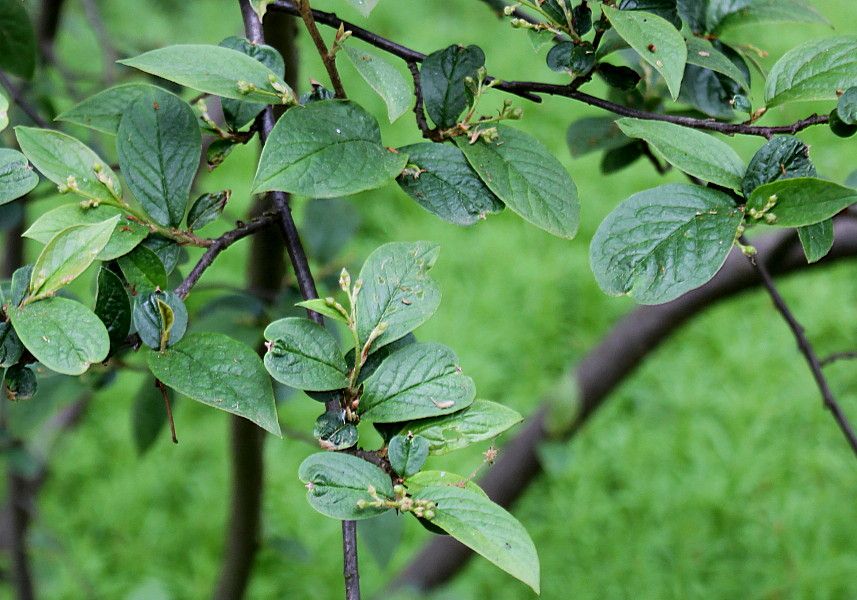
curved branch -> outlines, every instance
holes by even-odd
[[[716,303],[759,285],[759,278],[740,252],[734,250],[722,269],[709,283],[667,304],[638,307],[617,324],[568,376],[576,381],[578,404],[577,415],[568,429],[556,435],[562,439],[572,438],[602,405],[612,391],[620,384],[663,342],[682,325]],[[537,455],[537,446],[551,436],[546,429],[550,403],[547,399],[513,440],[504,447],[495,466],[479,482],[488,495],[498,504],[508,507],[525,491],[529,483],[541,473],[541,467]],[[449,537],[436,537],[423,548],[392,584],[396,587],[432,588],[450,579],[462,568],[472,552]],[[786,274],[806,269],[808,265],[801,248],[790,231],[753,242],[759,253],[773,273]],[[829,255],[817,264],[829,264],[840,259],[857,257],[857,223],[840,218],[836,224],[836,241]]]

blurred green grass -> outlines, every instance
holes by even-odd
[[[851,493],[855,482],[853,458],[828,414],[786,329],[764,295],[755,292],[706,312],[653,354],[572,444],[544,448],[548,474],[528,490],[515,512],[532,533],[542,560],[543,598],[670,599],[739,597],[749,599],[840,599],[857,595],[857,529]],[[444,300],[437,315],[418,331],[421,338],[453,346],[483,397],[500,401],[528,414],[559,379],[632,305],[628,300],[607,298],[598,290],[588,266],[588,239],[610,209],[633,192],[665,182],[642,162],[614,177],[600,176],[596,155],[572,161],[565,146],[565,128],[573,119],[602,113],[561,99],[547,99],[541,106],[515,100],[527,113],[520,125],[551,148],[576,179],[584,208],[580,236],[572,242],[553,239],[507,212],[471,229],[454,228],[430,216],[392,186],[348,199],[363,215],[364,229],[346,253],[355,265],[378,244],[392,240],[428,239],[441,243],[441,257],[433,273],[443,286]],[[146,456],[137,459],[130,437],[129,413],[140,375],[126,374],[96,398],[82,424],[62,441],[39,504],[32,542],[37,579],[44,598],[121,599],[146,582],[159,582],[176,599],[207,598],[216,578],[228,501],[227,420],[225,414],[188,401],[177,406],[178,447],[163,436]],[[266,446],[267,476],[263,545],[247,598],[341,596],[339,525],[311,511],[295,473],[311,446],[270,437]],[[503,78],[561,81],[534,54],[524,34],[515,34],[477,1],[382,0],[368,27],[426,53],[455,42],[483,46],[490,70]],[[201,0],[192,4],[149,1],[106,3],[105,16],[121,51],[131,54],[169,43],[213,43],[240,30],[236,4]],[[788,279],[783,291],[822,353],[854,348],[856,318],[854,265],[843,265]],[[437,599],[529,598],[526,588],[484,561],[475,559]],[[254,151],[246,147],[203,181],[205,190],[233,188],[232,219],[240,218],[246,204]],[[98,48],[80,10],[71,4],[60,44],[61,56],[97,73]],[[360,557],[365,595],[374,595],[429,535],[408,519],[403,542],[388,569],[379,568],[364,546]],[[803,133],[823,174],[840,181],[854,168],[853,141],[833,141],[822,130]],[[771,51],[768,66],[792,44],[831,33],[823,27],[784,26],[743,30],[753,44]],[[239,243],[202,282],[240,285],[247,245]],[[320,406],[295,395],[281,407],[281,419],[293,429],[309,432]],[[853,368],[845,363],[829,370],[846,409],[857,414]],[[380,100],[344,65],[347,90],[376,115],[386,115]],[[857,27],[844,0],[815,2],[843,33],[854,33]],[[403,145],[417,140],[409,113],[393,126],[382,122],[386,144]],[[434,461],[437,466],[467,474],[482,460],[478,448]],[[311,78],[326,80],[319,61],[302,35],[302,92]],[[804,117],[809,105],[793,105],[765,117],[763,125]],[[312,3],[362,25],[363,20],[341,0]],[[735,145],[746,160],[763,140],[742,138]]]

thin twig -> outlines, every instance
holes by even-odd
[[[832,354],[826,357],[820,361],[820,365],[823,367],[834,363],[843,360],[853,360],[857,359],[857,352],[841,352]]]
[[[428,125],[425,114],[421,82],[420,73],[417,63],[413,61],[408,61],[407,64],[412,76],[414,84],[414,94],[416,98],[416,102],[414,107],[414,111],[417,125],[424,138],[437,141],[436,131],[432,130]]]
[[[335,62],[335,54],[328,49],[324,40],[315,22],[310,4],[310,0],[297,0],[301,17],[304,22],[308,32],[315,45],[329,75],[336,97],[343,99],[347,97],[338,72]]]
[[[21,90],[15,87],[4,72],[0,70],[0,82],[7,91],[14,102],[35,124],[41,128],[50,128],[50,124],[40,116],[38,112],[23,96]]]
[[[163,382],[156,378],[155,381],[155,386],[161,391],[165,405],[172,438],[173,444],[178,444],[178,441],[170,402],[167,388]]]
[[[823,399],[825,407],[830,410],[845,437],[855,454],[857,456],[857,437],[850,423],[838,403],[823,373],[821,363],[813,347],[806,336],[803,328],[794,315],[777,288],[771,276],[763,262],[754,255],[748,255],[748,259],[755,269],[775,306],[790,328],[801,352],[804,356],[809,366]],[[744,244],[749,244],[743,236],[738,240]]]

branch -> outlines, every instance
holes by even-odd
[[[341,79],[335,64],[335,54],[329,51],[320,33],[313,17],[313,12],[310,5],[310,0],[298,0],[300,15],[305,25],[310,36],[314,43],[327,71],[335,93],[335,97],[342,99],[347,97],[342,84]]]
[[[564,431],[549,435],[547,425],[553,397],[544,398],[541,406],[517,435],[503,449],[496,464],[479,483],[493,501],[508,508],[541,472],[537,451],[538,445],[553,435],[561,439],[571,439],[591,418],[615,389],[663,342],[683,324],[718,302],[759,285],[759,278],[740,252],[734,250],[720,271],[709,283],[667,304],[638,307],[616,325],[602,340],[567,376],[577,384],[568,394],[579,402],[574,422]],[[472,552],[450,538],[436,537],[417,554],[392,585],[396,587],[410,586],[426,590],[439,585],[453,577],[465,564]],[[785,232],[753,242],[760,255],[775,273],[784,274],[804,270],[809,266],[792,232]],[[836,225],[836,240],[830,254],[817,265],[830,264],[838,260],[857,257],[857,223],[838,218]]]
[[[832,354],[820,361],[820,364],[822,367],[827,366],[841,360],[853,360],[857,359],[857,352],[841,352]]]
[[[420,72],[416,62],[412,61],[408,61],[407,65],[412,75],[414,86],[414,93],[416,100],[414,110],[417,125],[424,138],[436,141],[442,141],[437,139],[436,130],[432,130],[428,125],[425,114],[421,82]]]

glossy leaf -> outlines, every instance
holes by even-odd
[[[36,63],[36,36],[27,10],[24,4],[18,0],[0,0],[0,69],[17,76],[28,80],[32,78]]]
[[[114,206],[103,204],[93,207],[77,203],[60,206],[41,215],[23,235],[46,244],[63,230],[72,225],[88,225],[98,223],[119,216],[119,220],[107,244],[97,256],[97,260],[105,261],[114,259],[124,255],[133,250],[146,237],[150,230],[135,219],[129,212]]]
[[[192,204],[188,212],[187,219],[187,225],[190,230],[198,230],[215,221],[219,218],[225,207],[231,194],[230,190],[226,190],[218,192],[203,194]]]
[[[559,72],[566,72],[574,76],[581,76],[590,72],[594,66],[596,58],[595,51],[591,44],[578,44],[569,41],[565,41],[557,44],[549,51],[546,57],[546,64],[552,71]]]
[[[356,506],[359,501],[370,503],[375,501],[368,491],[372,487],[380,497],[392,500],[395,496],[389,475],[378,467],[357,457],[340,453],[316,453],[306,458],[300,466],[298,476],[307,486],[307,499],[311,506],[321,513],[331,518],[345,520],[355,520],[369,518],[390,510],[369,505],[361,509]]]
[[[167,289],[167,276],[165,268],[162,262],[155,252],[144,246],[140,245],[126,255],[119,258],[118,263],[121,270],[133,293],[152,291],[159,288]]]
[[[9,367],[17,363],[23,352],[23,347],[12,325],[9,321],[2,321],[0,324],[0,369]]]
[[[129,187],[143,208],[155,222],[167,226],[175,227],[181,224],[187,205],[191,186],[199,163],[202,145],[200,132],[192,109],[183,101],[172,94],[155,88],[142,94],[127,110],[122,117],[117,135],[117,150],[122,172]]]
[[[30,284],[31,298],[35,300],[52,295],[60,288],[74,280],[88,268],[107,244],[119,220],[117,215],[108,220],[90,225],[74,225],[63,230],[46,244],[35,263]]]
[[[70,122],[79,125],[112,135],[117,133],[122,115],[137,99],[155,89],[162,89],[148,84],[133,83],[111,87],[84,100],[56,117],[55,120]]]
[[[38,388],[38,384],[34,371],[28,367],[23,365],[14,365],[5,372],[6,394],[8,399],[14,402],[28,400],[36,395]]]
[[[654,67],[664,77],[673,99],[678,98],[687,58],[687,48],[684,40],[675,27],[663,18],[653,14],[641,11],[624,11],[605,5],[601,8],[616,30],[644,60]]]
[[[280,77],[284,77],[285,69],[283,58],[275,48],[264,44],[253,44],[243,37],[232,36],[220,42],[219,46],[236,50],[251,57],[260,62]],[[237,130],[251,121],[265,108],[265,104],[249,102],[225,98],[221,102],[225,120],[230,129]]]
[[[407,479],[405,483],[410,493],[415,494],[428,487],[436,487],[447,486],[470,490],[488,499],[487,494],[474,482],[470,479],[460,475],[446,471],[439,471],[425,470],[417,473]]]
[[[641,304],[656,304],[669,301],[707,282],[719,269],[728,255],[744,215],[729,196],[716,190],[684,184],[667,184],[635,194],[612,211],[599,227],[590,246],[590,262],[598,285],[609,295],[629,295]]]
[[[784,179],[799,177],[814,177],[817,173],[809,155],[809,147],[798,138],[793,136],[776,136],[766,142],[754,155],[749,164],[742,182],[742,191],[744,196],[749,197],[752,192],[761,185]]]
[[[361,13],[362,17],[368,17],[373,9],[377,4],[379,0],[347,0],[348,3]]]
[[[254,193],[277,190],[315,197],[332,197],[352,194],[380,187],[392,181],[404,168],[408,156],[385,148],[382,144],[380,130],[374,118],[360,106],[348,100],[329,100],[291,109],[277,122],[263,150],[254,182]]]
[[[330,333],[323,327],[306,318],[286,318],[271,323],[265,330],[265,339],[269,341],[268,348],[264,361],[265,365],[272,377],[281,383],[298,389],[316,391],[335,390],[348,386],[348,368],[336,341]]]
[[[817,223],[797,228],[801,244],[808,262],[811,263],[816,262],[828,254],[834,242],[834,231],[833,222],[830,218]]]
[[[485,64],[485,53],[477,46],[464,47],[457,45],[452,45],[444,49],[430,54],[423,61],[420,71],[424,103],[427,114],[437,126],[443,129],[452,127],[457,123],[458,118],[468,105],[465,78],[477,79],[477,70]]]
[[[629,140],[621,131],[616,123],[616,119],[612,117],[587,117],[574,121],[568,128],[566,138],[572,157],[576,158],[595,151],[615,149],[627,145]]]
[[[457,225],[470,226],[485,218],[487,214],[499,213],[504,208],[503,204],[482,181],[470,165],[460,149],[447,145],[432,143],[419,143],[399,149],[409,156],[408,167],[397,180],[400,187],[422,207],[444,220]]]
[[[108,165],[83,143],[68,135],[52,130],[24,127],[16,127],[15,132],[22,151],[42,174],[59,186],[68,186],[69,190],[88,198],[101,202],[114,203],[121,198],[121,188],[118,178]]]
[[[110,341],[110,355],[115,354],[124,343],[129,333],[132,319],[132,310],[130,301],[122,280],[107,267],[103,266],[98,273],[96,297],[94,312],[105,325],[107,329]]]
[[[414,343],[390,355],[364,383],[364,391],[358,408],[362,419],[371,422],[398,422],[453,413],[471,404],[476,392],[472,379],[461,372],[456,354],[449,348],[438,343]]]
[[[645,140],[668,162],[683,172],[709,182],[718,184],[731,189],[740,190],[746,167],[743,161],[729,145],[708,134],[667,122],[622,118],[617,121],[618,126],[626,136]]]
[[[401,477],[406,478],[415,474],[421,470],[429,456],[429,443],[427,439],[418,435],[395,435],[390,441],[388,447],[388,456],[392,467]]]
[[[361,345],[367,341],[378,326],[385,322],[387,328],[376,338],[371,347],[372,352],[401,338],[429,319],[436,311],[440,303],[441,295],[439,285],[428,274],[439,254],[439,245],[428,242],[395,242],[383,245],[374,251],[364,263],[359,277],[363,282],[357,301],[357,330]]]
[[[163,352],[148,351],[146,361],[153,374],[166,385],[202,403],[248,419],[267,431],[280,437],[280,429],[270,380],[258,355],[251,348],[224,335],[215,333],[199,333],[186,336],[180,341]]]
[[[338,411],[328,411],[319,416],[313,428],[313,437],[319,440],[320,445],[323,449],[331,451],[349,448],[357,444],[359,435],[356,425],[346,421],[344,411],[340,410]]]
[[[456,487],[442,486],[423,489],[412,496],[418,500],[430,500],[436,502],[435,517],[430,521],[503,570],[530,586],[538,594],[540,590],[540,571],[538,555],[527,531],[512,515],[477,492]]]
[[[497,125],[498,138],[491,142],[479,140],[471,144],[467,138],[458,137],[454,140],[488,188],[514,212],[532,224],[561,238],[572,239],[577,232],[580,208],[575,184],[559,162],[548,149],[537,140],[524,132],[504,125]]]
[[[719,35],[728,29],[741,26],[764,23],[797,22],[804,23],[831,24],[808,3],[786,0],[745,0],[737,2],[728,2],[724,4],[737,4],[738,7],[719,19],[711,19],[708,24],[710,29],[715,35]]]
[[[836,111],[840,119],[845,123],[851,125],[857,124],[857,87],[851,87],[844,92],[839,98]]]
[[[0,148],[0,206],[23,196],[35,188],[39,181],[39,177],[33,170],[24,155],[14,149]]]
[[[293,99],[293,94],[281,77],[258,61],[237,50],[211,45],[173,45],[154,50],[130,59],[118,61],[123,64],[199,91],[227,98],[271,104],[281,104],[280,92],[272,86],[271,79]],[[247,91],[247,84],[254,87],[255,91]]]
[[[344,46],[346,55],[362,77],[384,101],[387,107],[388,118],[391,123],[395,122],[410,107],[413,97],[413,93],[410,86],[398,70],[381,58],[364,50],[359,50],[350,46]]]
[[[478,400],[466,408],[453,414],[419,420],[409,423],[402,429],[402,433],[409,432],[427,439],[429,443],[430,454],[441,455],[497,436],[523,420],[522,416],[516,411],[497,403],[484,400]]]
[[[773,107],[788,102],[818,100],[837,100],[837,90],[844,90],[857,85],[857,36],[838,36],[815,39],[789,51],[779,59],[770,72],[767,79],[765,95],[768,107]]]
[[[188,322],[188,313],[183,301],[173,292],[169,291],[139,292],[136,297],[133,312],[133,323],[143,343],[150,348],[157,350],[174,345],[181,340],[186,331]]]
[[[109,352],[110,342],[108,331],[100,319],[90,310],[78,302],[59,297],[52,298],[30,303],[21,308],[9,308],[9,316],[22,343],[42,365],[58,373],[69,375],[80,375],[86,371],[91,364],[105,360]]]
[[[796,227],[814,224],[830,218],[857,201],[857,190],[828,181],[809,177],[798,177],[769,183],[756,188],[747,200],[748,212],[752,210],[765,211],[768,217],[765,222],[772,225]]]
[[[722,52],[707,39],[691,36],[686,39],[687,45],[687,63],[725,75],[740,85],[746,91],[750,91],[750,83],[745,73],[740,69]]]

